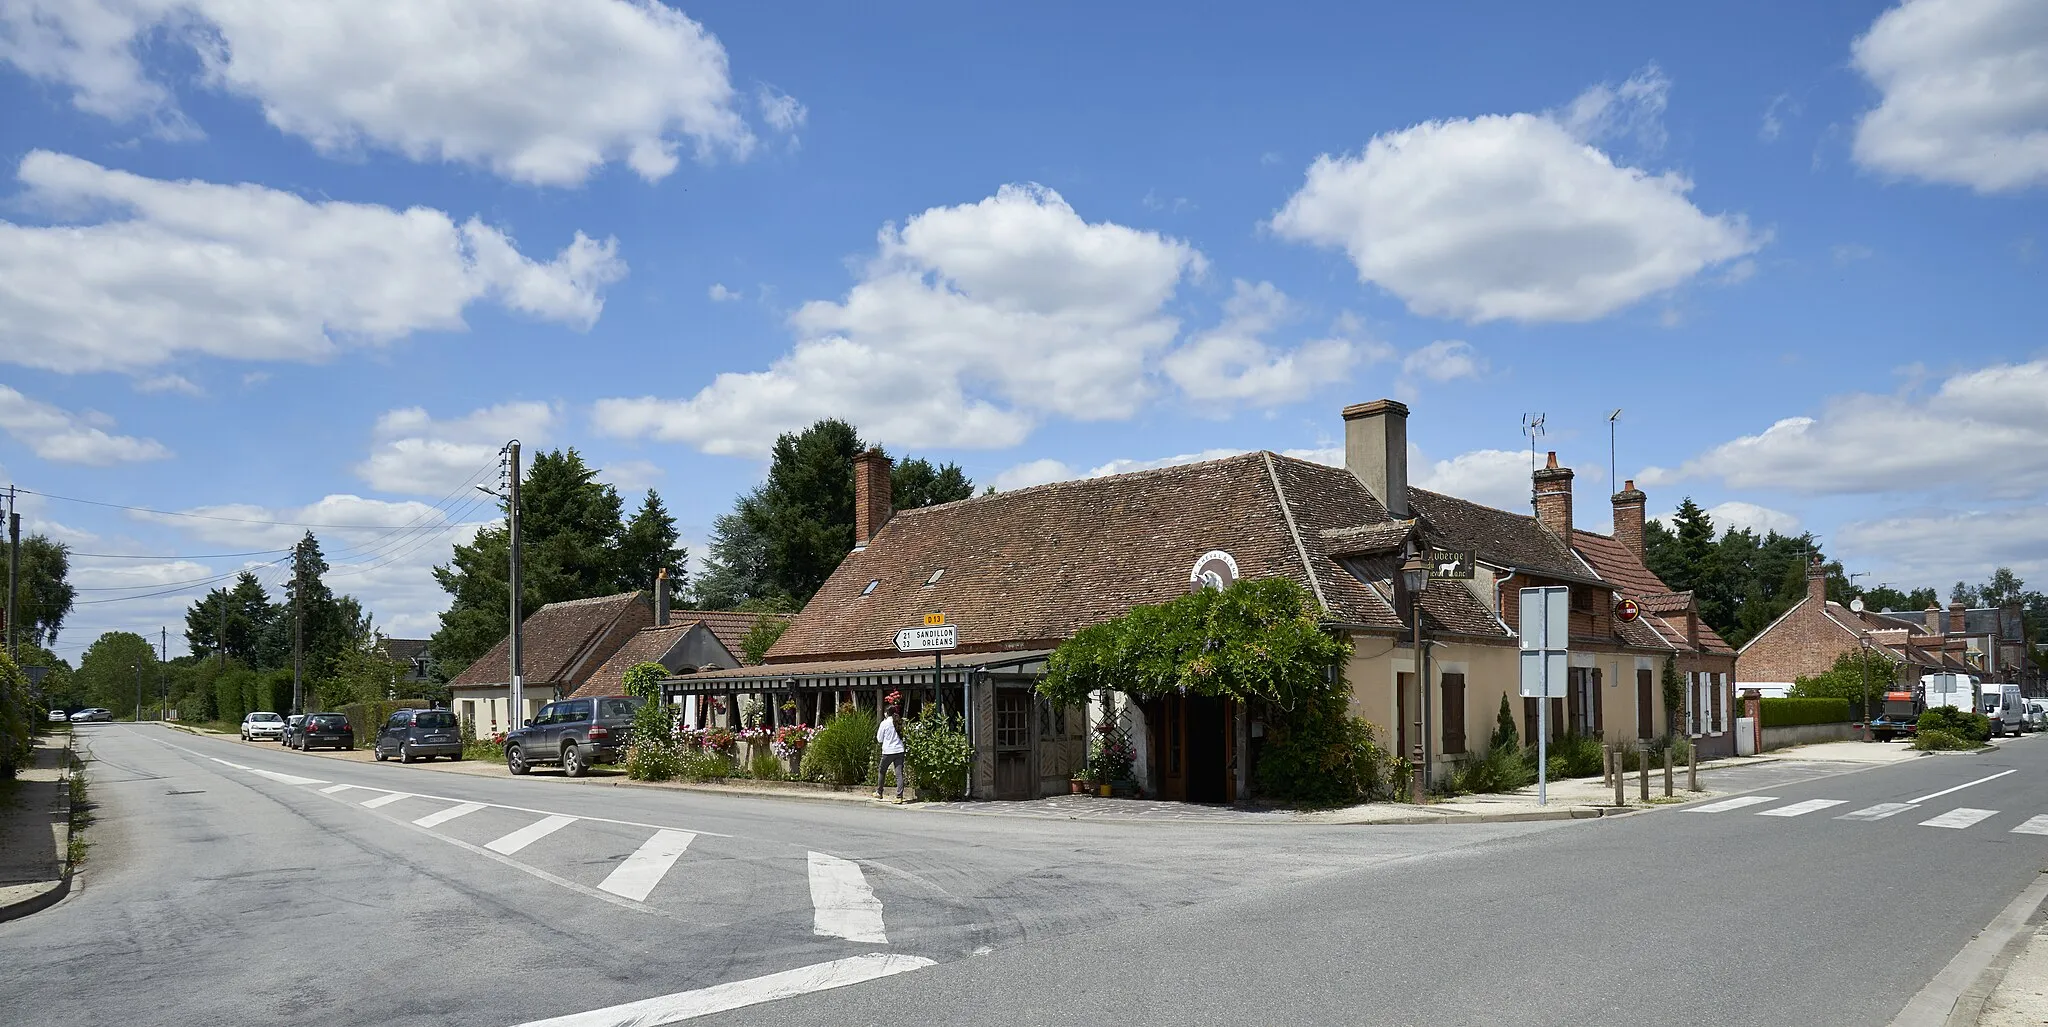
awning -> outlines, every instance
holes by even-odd
[[[675,676],[660,681],[664,697],[737,693],[822,691],[892,687],[927,688],[933,686],[933,657],[908,655],[878,659],[822,661],[766,665]],[[1042,674],[1051,650],[974,653],[950,653],[940,657],[939,685],[959,688],[975,674],[1034,677]]]

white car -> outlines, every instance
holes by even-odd
[[[56,723],[68,722],[69,716],[61,710],[50,710],[48,716],[49,722]]]
[[[87,708],[71,714],[69,720],[74,723],[80,723],[96,721],[112,721],[112,716],[111,712],[102,708]]]
[[[2048,699],[2037,699],[2031,698],[2025,700],[2027,722],[2031,729],[2037,731],[2048,731]]]
[[[286,725],[285,719],[273,712],[253,712],[246,715],[240,727],[240,735],[243,741],[251,741],[259,739],[280,740]]]

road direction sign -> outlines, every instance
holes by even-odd
[[[1565,696],[1569,623],[1569,588],[1561,586],[1522,588],[1519,592],[1519,614],[1521,661],[1520,693],[1524,696],[1559,698]]]
[[[957,628],[954,624],[940,626],[907,628],[899,631],[895,638],[895,646],[899,652],[921,652],[947,650],[957,648]]]

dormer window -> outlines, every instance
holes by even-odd
[[[939,581],[945,572],[945,568],[939,568],[932,572],[924,584],[927,586],[933,585]]]
[[[864,588],[861,594],[864,597],[872,593],[877,587],[879,583],[879,579],[872,579]]]

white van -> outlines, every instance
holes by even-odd
[[[1923,702],[1927,708],[1946,706],[1968,711],[1978,707],[1979,679],[1968,674],[1941,673],[1924,675],[1920,679]]]
[[[1982,686],[1980,704],[1978,710],[1990,719],[1994,737],[2010,734],[2017,735],[2026,730],[2026,706],[2019,687],[2014,684],[1987,683]]]

